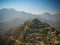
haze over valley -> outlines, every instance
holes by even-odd
[[[3,8],[4,9],[0,9],[0,28],[1,26],[0,30],[1,29],[0,33],[4,32],[8,30],[13,27],[18,26],[20,24],[21,24],[30,19],[38,18],[40,21],[47,23],[52,26],[55,27],[60,27],[60,19],[59,21],[60,17],[60,13],[56,14],[44,13],[39,15],[37,14],[33,14],[22,11],[16,11],[15,9],[11,9]]]

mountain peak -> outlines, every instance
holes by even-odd
[[[41,22],[36,18],[32,19],[31,19],[26,22],[34,22],[32,23],[37,22]]]
[[[26,44],[26,45],[37,45],[38,44],[40,45],[41,44],[41,45],[48,45],[48,44],[50,45],[51,44],[53,45],[54,44],[55,45],[55,44],[58,44],[55,41],[57,41],[58,43],[60,43],[59,40],[56,39],[60,39],[58,32],[59,33],[58,30],[55,29],[46,23],[43,23],[38,20],[38,19],[31,19],[27,21],[23,25],[20,25],[20,26],[11,29],[11,30],[9,30],[9,33],[5,35],[3,35],[3,37],[1,38],[1,40],[4,40],[2,41],[2,45],[4,44],[7,44],[8,45],[11,44],[11,45],[21,45],[21,44],[23,45]],[[6,42],[4,42],[6,40]],[[54,40],[56,40],[54,41]],[[57,37],[58,36],[58,37]],[[55,37],[56,37],[56,38]],[[52,40],[52,41],[51,40]],[[52,42],[53,42],[53,43]],[[43,44],[42,43],[43,43]]]
[[[33,25],[33,26],[37,24],[41,24],[43,23],[36,18],[32,19],[31,19],[25,22],[24,24],[29,25],[29,26],[32,25]]]
[[[14,11],[12,12],[17,11],[15,9],[11,8],[12,9],[3,8],[1,9],[0,10],[1,12],[8,11],[6,12],[10,11]]]

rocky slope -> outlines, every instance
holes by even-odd
[[[60,43],[60,30],[58,29],[56,29],[52,27],[46,23],[44,23],[40,21],[37,19],[31,19],[29,20],[23,24],[11,29],[1,36],[0,37],[0,45],[59,45]]]

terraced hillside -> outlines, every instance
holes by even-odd
[[[56,29],[52,27],[46,23],[44,23],[40,21],[37,19],[31,19],[29,20],[23,24],[11,29],[1,36],[0,37],[0,45],[60,45],[60,30],[58,29]]]

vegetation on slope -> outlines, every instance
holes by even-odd
[[[59,45],[60,43],[60,33],[59,29],[56,29],[52,27],[46,23],[41,22],[37,19],[31,19],[29,20],[22,25],[19,26],[11,29],[6,33],[4,35],[0,36],[0,45]],[[8,32],[9,32],[9,33],[8,34]]]

